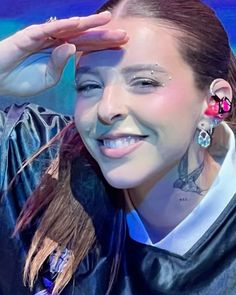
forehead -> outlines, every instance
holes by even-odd
[[[129,18],[119,19],[114,19],[103,28],[112,29],[123,29],[128,32],[129,42],[120,48],[104,50],[90,53],[86,53],[80,58],[79,65],[82,66],[98,67],[100,66],[123,67],[138,64],[158,64],[171,72],[173,68],[177,68],[185,63],[179,51],[178,31],[165,24],[153,19],[147,19],[133,17]]]

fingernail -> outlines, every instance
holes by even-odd
[[[99,14],[110,15],[111,15],[111,12],[107,10],[107,11],[100,12]]]
[[[122,37],[126,37],[127,36],[127,32],[126,31],[121,29],[117,29],[117,30],[120,34]]]
[[[79,17],[71,17],[68,19],[73,20],[79,20],[81,18]]]

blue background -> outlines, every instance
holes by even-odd
[[[43,22],[51,16],[56,16],[59,18],[69,17],[79,15],[87,15],[93,12],[105,1],[103,0],[22,0],[0,0],[0,37],[1,39],[22,28],[31,24]],[[34,97],[26,100],[42,104],[59,112],[63,110],[64,113],[73,113],[74,100],[75,100],[72,87],[73,74],[71,70],[73,59],[67,67],[59,85],[43,94]],[[221,20],[229,36],[232,47],[236,53],[236,0],[205,0],[204,2],[211,6],[214,9]],[[13,102],[19,101],[19,103],[23,100],[9,97],[1,98],[1,109]],[[45,96],[51,98],[45,100]]]

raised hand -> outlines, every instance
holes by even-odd
[[[12,95],[21,96],[34,95],[55,85],[59,80],[66,64],[68,60],[76,51],[83,51],[100,50],[120,46],[126,43],[128,40],[127,34],[122,30],[108,30],[99,27],[108,23],[111,19],[111,13],[105,12],[85,17],[76,17],[48,22],[43,24],[29,26],[6,39],[0,41],[0,95]]]

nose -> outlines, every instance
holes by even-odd
[[[122,90],[114,85],[109,85],[104,89],[103,94],[99,102],[97,111],[98,117],[98,118],[103,124],[110,125],[119,120],[124,119],[127,115],[128,111],[127,106],[127,98]]]

